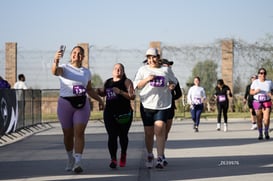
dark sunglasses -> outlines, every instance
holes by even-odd
[[[264,72],[259,72],[259,74],[263,75],[264,74],[266,73]]]

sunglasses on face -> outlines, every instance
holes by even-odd
[[[265,72],[259,72],[259,74],[264,75],[265,75]]]

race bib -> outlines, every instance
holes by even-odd
[[[117,95],[116,94],[113,90],[112,88],[107,88],[106,91],[106,100],[111,100],[116,99]]]
[[[195,97],[194,98],[194,103],[197,104],[201,104],[202,102],[201,103],[201,98]]]
[[[219,102],[223,102],[226,101],[226,96],[222,95],[218,95],[220,96],[218,98]]]
[[[150,81],[150,85],[154,87],[164,87],[165,83],[165,77],[161,76],[157,76],[152,80]]]
[[[265,94],[261,94],[259,95],[258,96],[258,101],[262,102],[267,100],[267,95]]]
[[[86,93],[86,88],[82,85],[74,85],[73,88],[73,94],[79,96],[87,94]]]

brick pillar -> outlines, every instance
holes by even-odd
[[[89,44],[87,43],[79,43],[78,45],[82,47],[83,48],[85,52],[85,55],[82,66],[85,67],[89,69]]]
[[[160,54],[160,57],[162,57],[162,51],[161,46],[161,42],[157,41],[152,41],[154,42],[150,42],[150,48],[157,48]]]
[[[233,94],[233,73],[234,55],[234,45],[233,40],[223,40],[222,43],[222,79],[224,80],[225,84],[229,86]],[[233,111],[234,109],[233,103],[233,99],[231,97],[230,102],[230,110]]]
[[[7,42],[6,45],[5,56],[6,61],[5,62],[5,77],[6,79],[10,84],[12,88],[15,82],[16,82],[17,72],[17,43],[13,42]]]

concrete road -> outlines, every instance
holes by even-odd
[[[216,181],[239,180],[256,180],[268,181],[273,179],[273,146],[272,142],[273,138],[269,140],[258,140],[258,131],[249,130],[251,126],[250,121],[242,119],[237,119],[229,120],[229,132],[216,131],[216,121],[202,119],[198,134],[193,131],[191,120],[175,120],[168,140],[166,144],[166,155],[169,165],[163,169],[149,169],[145,168],[145,161],[146,155],[144,142],[143,127],[141,122],[133,122],[129,137],[130,141],[128,151],[127,166],[123,168],[111,169],[109,167],[110,160],[107,145],[107,135],[103,123],[99,121],[93,121],[89,122],[86,132],[86,143],[83,158],[83,164],[84,172],[81,174],[76,174],[64,171],[66,160],[66,155],[62,141],[62,133],[59,123],[51,123],[44,129],[15,140],[0,145],[0,180],[17,181],[33,181],[44,180],[49,181],[62,180],[76,180],[83,181],[87,180],[106,181],[106,180],[117,181],[157,181],[198,180]],[[156,151],[154,148],[154,153],[156,156]]]

